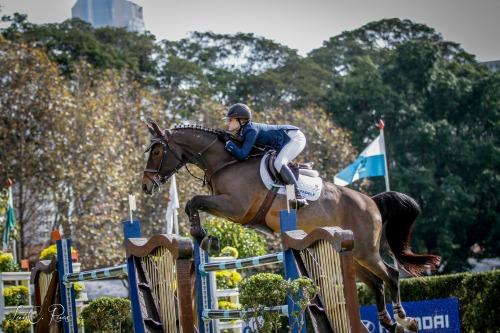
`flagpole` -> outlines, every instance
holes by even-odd
[[[385,179],[386,191],[390,191],[389,177],[387,159],[387,152],[385,147],[385,143],[384,130],[385,125],[384,120],[380,119],[377,126],[379,127],[381,140],[380,142],[383,147],[384,155],[384,161]]]

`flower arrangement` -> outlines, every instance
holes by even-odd
[[[39,259],[42,260],[50,260],[52,257],[57,256],[57,246],[54,244],[47,247],[41,251]],[[74,258],[78,258],[78,251],[72,247],[71,248],[71,256],[74,260]]]
[[[219,299],[218,304],[219,309],[226,310],[236,310],[240,309],[240,305],[239,304],[224,300],[220,300]]]
[[[73,285],[73,287],[75,291],[75,299],[79,299],[81,295],[81,292],[85,290],[85,285],[83,283],[79,282],[75,282]]]
[[[242,279],[242,276],[235,270],[222,270],[215,273],[217,285],[217,289],[234,289],[238,287],[238,285]],[[235,247],[226,246],[220,251],[220,256],[226,256],[235,258],[238,258],[238,251]]]
[[[3,332],[6,333],[29,333],[30,331],[31,324],[30,320],[24,317],[20,318],[19,317],[16,313],[7,313],[4,320],[2,323],[1,327]]]
[[[12,254],[7,252],[4,252],[0,251],[0,272],[12,272],[19,271],[19,267],[17,263],[15,262]]]
[[[235,259],[238,258],[239,254],[237,249],[233,247],[229,246],[227,246],[223,248],[220,253],[220,256],[227,256],[235,258]]]
[[[216,274],[217,288],[220,289],[233,289],[237,288],[242,279],[241,274],[234,270],[221,270],[223,271],[218,271],[214,274]]]
[[[6,306],[12,306],[27,305],[28,303],[29,292],[28,287],[27,287],[23,285],[18,285],[20,286],[13,286],[5,287],[4,291],[5,303]]]

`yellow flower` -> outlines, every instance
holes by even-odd
[[[50,260],[53,256],[57,256],[57,248],[56,244],[52,244],[41,251],[39,259],[42,260]],[[72,246],[71,249],[71,254],[74,255],[78,253]]]
[[[11,253],[1,252],[0,250],[0,264],[7,263],[14,261],[13,256]]]

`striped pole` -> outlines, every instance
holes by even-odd
[[[77,273],[65,274],[64,279],[64,283],[78,282],[85,281],[95,280],[108,278],[119,277],[126,277],[128,274],[127,267],[126,263],[122,265],[86,271],[81,271],[83,272]]]
[[[255,267],[277,263],[283,263],[283,252],[278,252],[280,253],[275,253],[261,256],[245,258],[243,259],[226,261],[222,262],[204,263],[200,264],[199,268],[199,272],[205,273],[222,270],[233,269],[242,269]]]
[[[242,319],[246,315],[255,313],[255,311],[249,310],[250,311],[238,310],[223,310],[205,309],[202,315],[204,319]],[[271,313],[278,313],[284,316],[288,316],[288,305],[280,305],[282,306],[267,307],[263,308],[263,311]]]

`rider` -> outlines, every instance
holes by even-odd
[[[287,164],[297,156],[304,149],[306,142],[306,138],[299,128],[291,125],[271,125],[252,122],[252,117],[250,109],[246,104],[238,103],[231,106],[228,110],[226,116],[229,131],[235,132],[242,137],[244,141],[241,148],[222,134],[221,138],[226,142],[225,149],[240,160],[247,159],[254,144],[259,144],[276,150],[278,154],[274,162],[274,166],[279,173],[283,181],[288,185],[293,184],[295,189],[296,201],[296,206],[301,207],[309,205],[298,189],[297,181]]]

